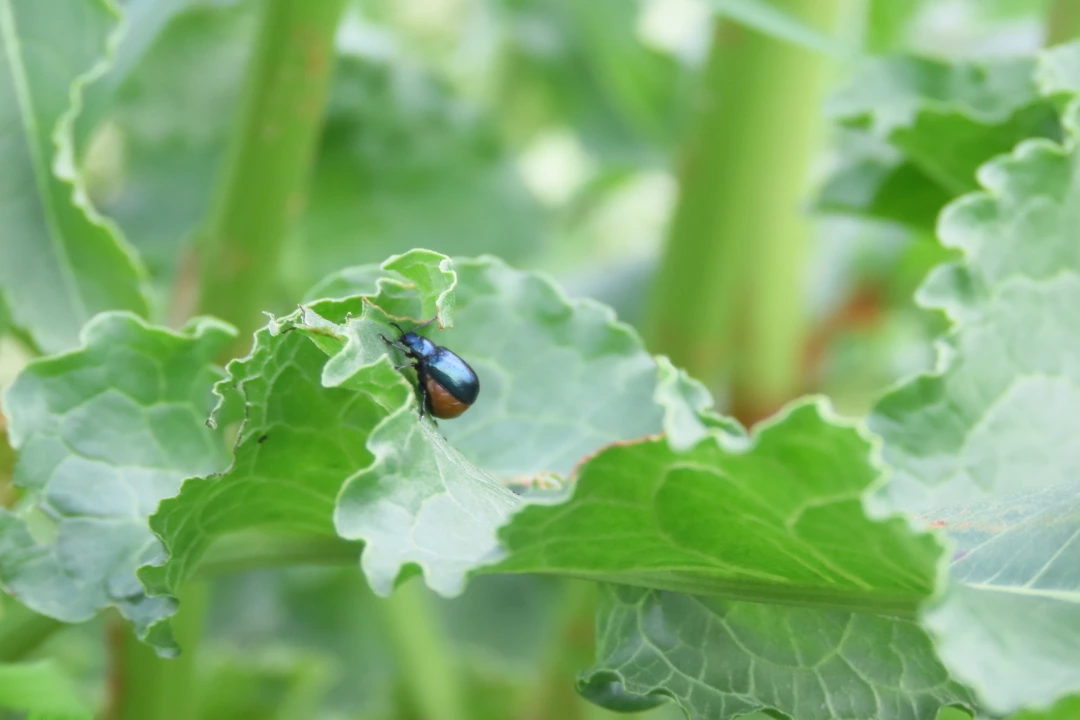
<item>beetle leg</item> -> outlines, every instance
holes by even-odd
[[[407,368],[418,368],[420,364],[415,362],[413,363],[407,363],[399,366],[395,366],[394,370],[401,370]]]
[[[420,395],[420,410],[418,420],[423,420],[426,411],[427,395],[426,383],[421,378],[418,384],[418,387]]]

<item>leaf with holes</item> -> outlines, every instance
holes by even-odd
[[[502,555],[495,533],[523,502],[506,486],[546,475],[567,475],[581,457],[611,443],[661,431],[667,422],[677,443],[690,444],[716,426],[741,430],[703,411],[711,402],[704,388],[648,356],[636,334],[615,322],[609,310],[590,302],[569,302],[545,278],[511,269],[493,259],[450,261],[437,253],[414,251],[375,267],[339,273],[312,292],[324,298],[259,332],[251,356],[229,364],[229,379],[219,385],[222,414],[242,405],[247,409],[232,468],[221,476],[189,480],[178,496],[164,502],[151,523],[170,549],[167,563],[143,570],[142,578],[156,592],[173,594],[217,536],[258,526],[364,541],[361,564],[374,589],[387,594],[409,566],[419,567],[429,585],[446,596],[461,592],[468,574]],[[479,374],[482,390],[473,408],[460,418],[437,426],[419,421],[413,380],[397,371],[380,334],[391,332],[390,319],[409,325],[437,314],[445,328],[424,331],[465,358]]]

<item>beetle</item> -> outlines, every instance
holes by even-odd
[[[480,390],[479,380],[474,370],[461,358],[446,347],[438,346],[431,340],[415,332],[437,320],[437,316],[405,332],[396,322],[388,323],[398,330],[399,336],[392,341],[380,333],[381,338],[389,346],[403,351],[406,357],[415,361],[394,368],[399,370],[409,367],[416,369],[420,396],[420,420],[428,411],[434,418],[451,419],[460,416],[475,402]]]

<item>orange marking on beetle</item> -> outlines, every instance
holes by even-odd
[[[455,397],[434,379],[429,376],[426,380],[426,388],[430,413],[439,419],[450,419],[458,417],[468,409],[470,405],[462,402]]]

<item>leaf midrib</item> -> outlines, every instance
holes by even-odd
[[[769,605],[793,606],[829,611],[859,612],[905,619],[915,619],[923,602],[929,598],[930,592],[912,589],[854,591],[849,588],[814,586],[773,582],[760,582],[699,575],[696,568],[690,568],[696,573],[689,578],[680,574],[677,569],[651,571],[611,572],[563,567],[558,569],[530,568],[528,574],[553,575],[697,596],[709,596],[731,601],[741,601]],[[494,565],[478,569],[479,574],[491,572],[514,574],[520,571]]]

